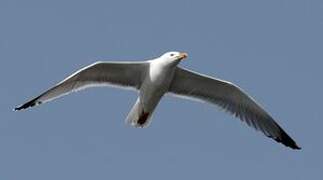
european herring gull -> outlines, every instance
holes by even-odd
[[[214,104],[237,117],[255,129],[261,131],[267,136],[293,149],[301,149],[295,142],[274,120],[254,99],[249,96],[240,88],[234,84],[229,82],[208,76],[183,68],[177,66],[181,61],[187,57],[187,53],[175,52],[167,52],[161,56],[151,60],[135,62],[97,62],[79,70],[62,81],[53,87],[30,101],[15,108],[16,111],[24,109],[47,102],[72,92],[89,87],[97,86],[114,85],[121,87],[130,87],[139,92],[139,96],[127,117],[127,122],[135,127],[146,127],[150,124],[151,116],[163,95],[168,93],[200,100]]]

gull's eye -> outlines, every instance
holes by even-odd
[[[170,56],[174,56],[174,54],[170,54]]]

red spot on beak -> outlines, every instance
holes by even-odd
[[[179,60],[182,60],[188,57],[188,54],[184,52],[181,52],[179,56]]]

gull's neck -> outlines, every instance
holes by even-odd
[[[156,66],[163,69],[166,68],[172,68],[176,67],[179,63],[179,61],[173,61],[166,59],[162,57],[159,57],[155,59],[148,61],[152,64],[150,65]]]

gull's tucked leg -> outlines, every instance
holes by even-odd
[[[148,118],[151,118],[149,117],[150,113],[142,111],[137,121],[137,124],[135,124],[139,127],[143,127],[148,125]]]
[[[136,101],[136,102],[129,113],[127,117],[127,123],[135,127],[147,127],[149,122],[150,115],[151,113],[145,111],[144,106],[144,105],[141,101],[139,96],[138,98]]]
[[[139,96],[138,98],[136,101],[136,102],[129,113],[126,120],[128,125],[129,124],[138,128],[143,128],[148,127],[151,121],[151,116],[160,99],[150,99],[147,104],[147,102],[144,103]]]

